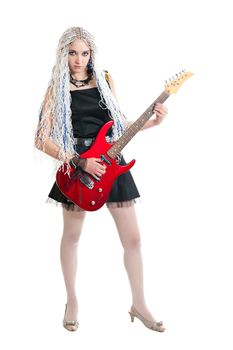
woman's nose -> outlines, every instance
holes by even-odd
[[[76,59],[75,63],[78,65],[82,62],[81,61],[80,59]]]
[[[82,60],[80,55],[77,55],[76,57],[76,61],[75,59],[76,63],[80,63],[81,61]]]

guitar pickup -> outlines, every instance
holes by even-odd
[[[85,175],[80,176],[80,182],[85,185],[88,189],[93,189],[94,185],[94,183],[90,178],[88,175],[84,174]]]
[[[111,162],[105,155],[101,154],[100,157],[100,159],[109,165],[113,164]]]

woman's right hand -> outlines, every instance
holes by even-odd
[[[105,175],[106,170],[106,166],[102,164],[102,163],[101,159],[97,158],[87,158],[86,161],[85,166],[83,170],[90,174],[91,175],[97,180],[99,180],[104,173]]]

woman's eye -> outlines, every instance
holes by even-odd
[[[69,54],[73,56],[77,55],[76,54],[76,52],[74,51],[70,51]],[[83,56],[88,56],[89,54],[89,52],[83,52]]]

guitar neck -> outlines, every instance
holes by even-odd
[[[114,144],[107,152],[108,156],[113,159],[115,159],[117,155],[118,154],[119,154],[128,143],[137,133],[137,132],[141,130],[144,125],[151,117],[154,113],[153,111],[156,104],[157,103],[162,103],[171,95],[165,91],[163,91],[159,97],[154,101],[138,119],[134,122]]]

